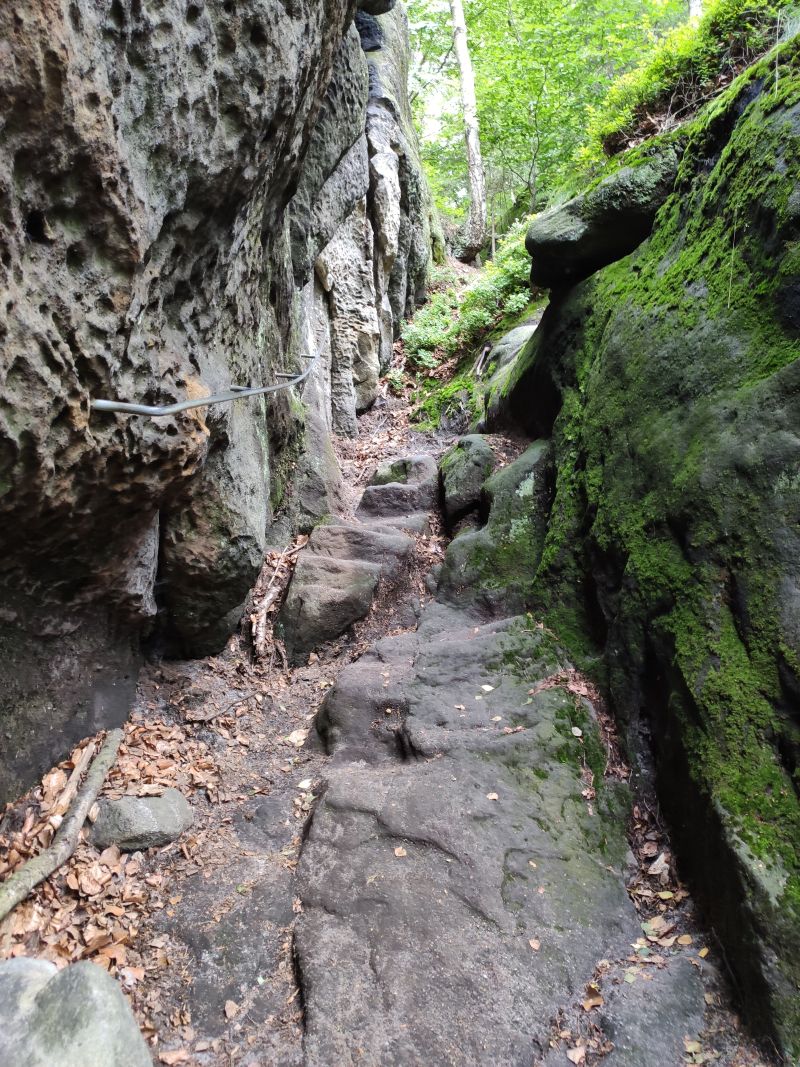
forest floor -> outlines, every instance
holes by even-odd
[[[189,798],[195,815],[191,829],[167,847],[127,855],[115,847],[99,851],[85,839],[72,857],[0,926],[0,957],[33,954],[64,964],[88,958],[120,979],[158,1063],[218,1067],[297,1067],[304,1062],[304,1006],[293,948],[293,928],[304,907],[295,889],[295,872],[329,763],[313,727],[317,709],[342,672],[382,638],[412,632],[421,607],[433,597],[425,576],[443,558],[447,542],[435,522],[431,532],[417,537],[412,563],[399,582],[383,585],[368,617],[343,637],[317,650],[302,667],[287,667],[279,646],[254,659],[248,626],[217,656],[198,661],[149,663],[142,673],[138,696],[117,763],[104,788],[104,796],[151,795],[175,786]],[[687,1037],[681,1062],[750,1067],[771,1063],[746,1036],[735,1013],[722,966],[711,966],[718,952],[675,874],[668,839],[653,796],[638,798],[631,818],[629,839],[636,862],[628,873],[628,891],[645,926],[625,966],[630,983],[671,954],[684,953],[704,980],[706,1013],[702,1041]],[[409,422],[410,396],[394,397],[384,388],[378,404],[360,420],[359,437],[337,443],[350,519],[359,496],[380,460],[423,451],[438,457],[451,442],[447,435],[416,433]],[[82,746],[45,777],[41,786],[8,808],[0,827],[8,847],[6,866],[12,870],[50,838],[48,817]],[[601,1063],[612,1047],[594,1026],[592,1013],[603,1001],[592,984],[551,1021],[551,1046],[563,1063]],[[520,452],[519,442],[494,437],[495,448],[506,461]],[[276,573],[285,585],[279,554],[269,556],[260,588]]]

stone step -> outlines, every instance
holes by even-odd
[[[390,577],[396,574],[403,562],[408,560],[415,544],[411,538],[391,529],[355,524],[337,523],[318,527],[313,531],[305,550],[309,555],[345,560],[357,560],[379,565],[383,577]]]
[[[604,751],[590,705],[559,686],[531,695],[531,684],[569,667],[552,637],[522,616],[483,623],[463,609],[434,604],[424,613],[418,631],[385,639],[340,674],[318,717],[318,729],[333,760],[297,871],[302,910],[296,933],[298,968],[306,1010],[306,1067],[340,1063],[398,1067],[408,1064],[529,1066],[547,1055],[553,1017],[579,999],[588,983],[601,980],[607,1009],[596,1017],[617,1046],[619,1067],[661,1067],[682,1061],[685,1039],[696,1037],[703,1025],[703,985],[695,968],[682,958],[666,960],[648,998],[649,982],[631,993],[625,977],[628,957],[641,929],[624,881],[628,786],[603,777]],[[594,794],[586,797],[586,766],[595,770]],[[608,961],[607,977],[595,978],[598,961]],[[563,1050],[546,1063],[568,1062]]]

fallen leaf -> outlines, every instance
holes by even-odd
[[[572,735],[579,738],[583,736],[582,730],[578,727],[572,727],[571,730]]]
[[[571,1063],[576,1064],[581,1064],[585,1062],[586,1052],[586,1047],[582,1046],[567,1050],[566,1054]]]
[[[465,709],[465,705],[461,704],[457,704],[459,705],[454,705],[455,710],[464,711]]]
[[[539,940],[535,938],[530,938],[529,943],[530,947],[535,951],[539,951],[541,945]]]
[[[687,1054],[693,1054],[701,1051],[701,1046],[700,1042],[684,1037],[684,1049]]]
[[[582,1006],[584,1011],[588,1012],[603,1005],[604,1001],[603,997],[598,993],[588,997],[582,1001]]]
[[[690,945],[694,942],[692,936],[688,934],[684,934],[677,938],[677,944],[684,946]]]
[[[698,954],[701,959],[705,959],[709,953],[708,947],[703,947]]]
[[[502,716],[497,715],[492,717],[491,721],[496,722],[502,721]]]
[[[401,858],[405,857],[407,855],[407,851],[401,846],[399,846],[394,849],[394,853],[396,857]]]
[[[159,1053],[159,1058],[160,1062],[169,1065],[179,1064],[188,1062],[189,1058],[189,1053],[185,1050],[174,1050]]]
[[[308,735],[308,729],[302,729],[303,728],[292,731],[285,739],[287,743],[299,748],[303,746]]]
[[[483,692],[488,693],[494,691],[494,687],[490,685],[486,684],[485,684],[481,686],[481,688]]]
[[[224,1012],[227,1019],[230,1020],[237,1014],[239,1007],[237,1003],[232,1000],[226,1000],[224,1007]]]
[[[491,792],[486,794],[486,798],[491,801],[495,801],[499,800],[499,795],[495,792]]]
[[[297,788],[304,791],[309,790],[312,786],[313,782],[311,778],[307,778],[298,783]]]
[[[665,858],[665,854],[662,852],[654,862],[648,867],[648,874],[655,876],[661,875],[669,870],[669,865]]]

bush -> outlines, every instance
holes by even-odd
[[[434,292],[432,298],[403,329],[402,333],[406,355],[411,364],[423,368],[431,368],[447,358],[469,356],[487,335],[495,330],[504,328],[523,313],[531,299],[529,280],[530,259],[525,249],[524,240],[529,220],[523,219],[516,223],[499,245],[494,259],[489,262],[476,281],[459,293],[452,287]],[[451,270],[448,276],[443,270],[439,285],[455,276]]]
[[[775,44],[781,29],[782,12],[790,5],[782,0],[716,0],[697,24],[685,24],[671,32],[647,61],[615,82],[600,109],[593,114],[589,130],[609,155],[622,150],[634,140],[668,129],[684,120],[716,91],[724,87],[740,69],[766,52]]]

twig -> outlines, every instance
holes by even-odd
[[[308,536],[302,536],[294,543],[286,547],[280,554],[274,566],[272,574],[252,622],[253,645],[255,653],[257,659],[263,659],[266,653],[268,617],[271,609],[281,594],[283,587],[275,582],[284,575],[282,570],[284,563],[294,563],[300,551],[308,541]]]
[[[25,899],[37,885],[48,877],[68,860],[77,846],[81,829],[109,771],[115,762],[120,744],[123,738],[123,730],[117,729],[109,732],[98,754],[89,768],[83,785],[78,793],[74,804],[59,828],[51,845],[37,856],[27,862],[0,885],[0,922],[8,915],[14,907]]]

